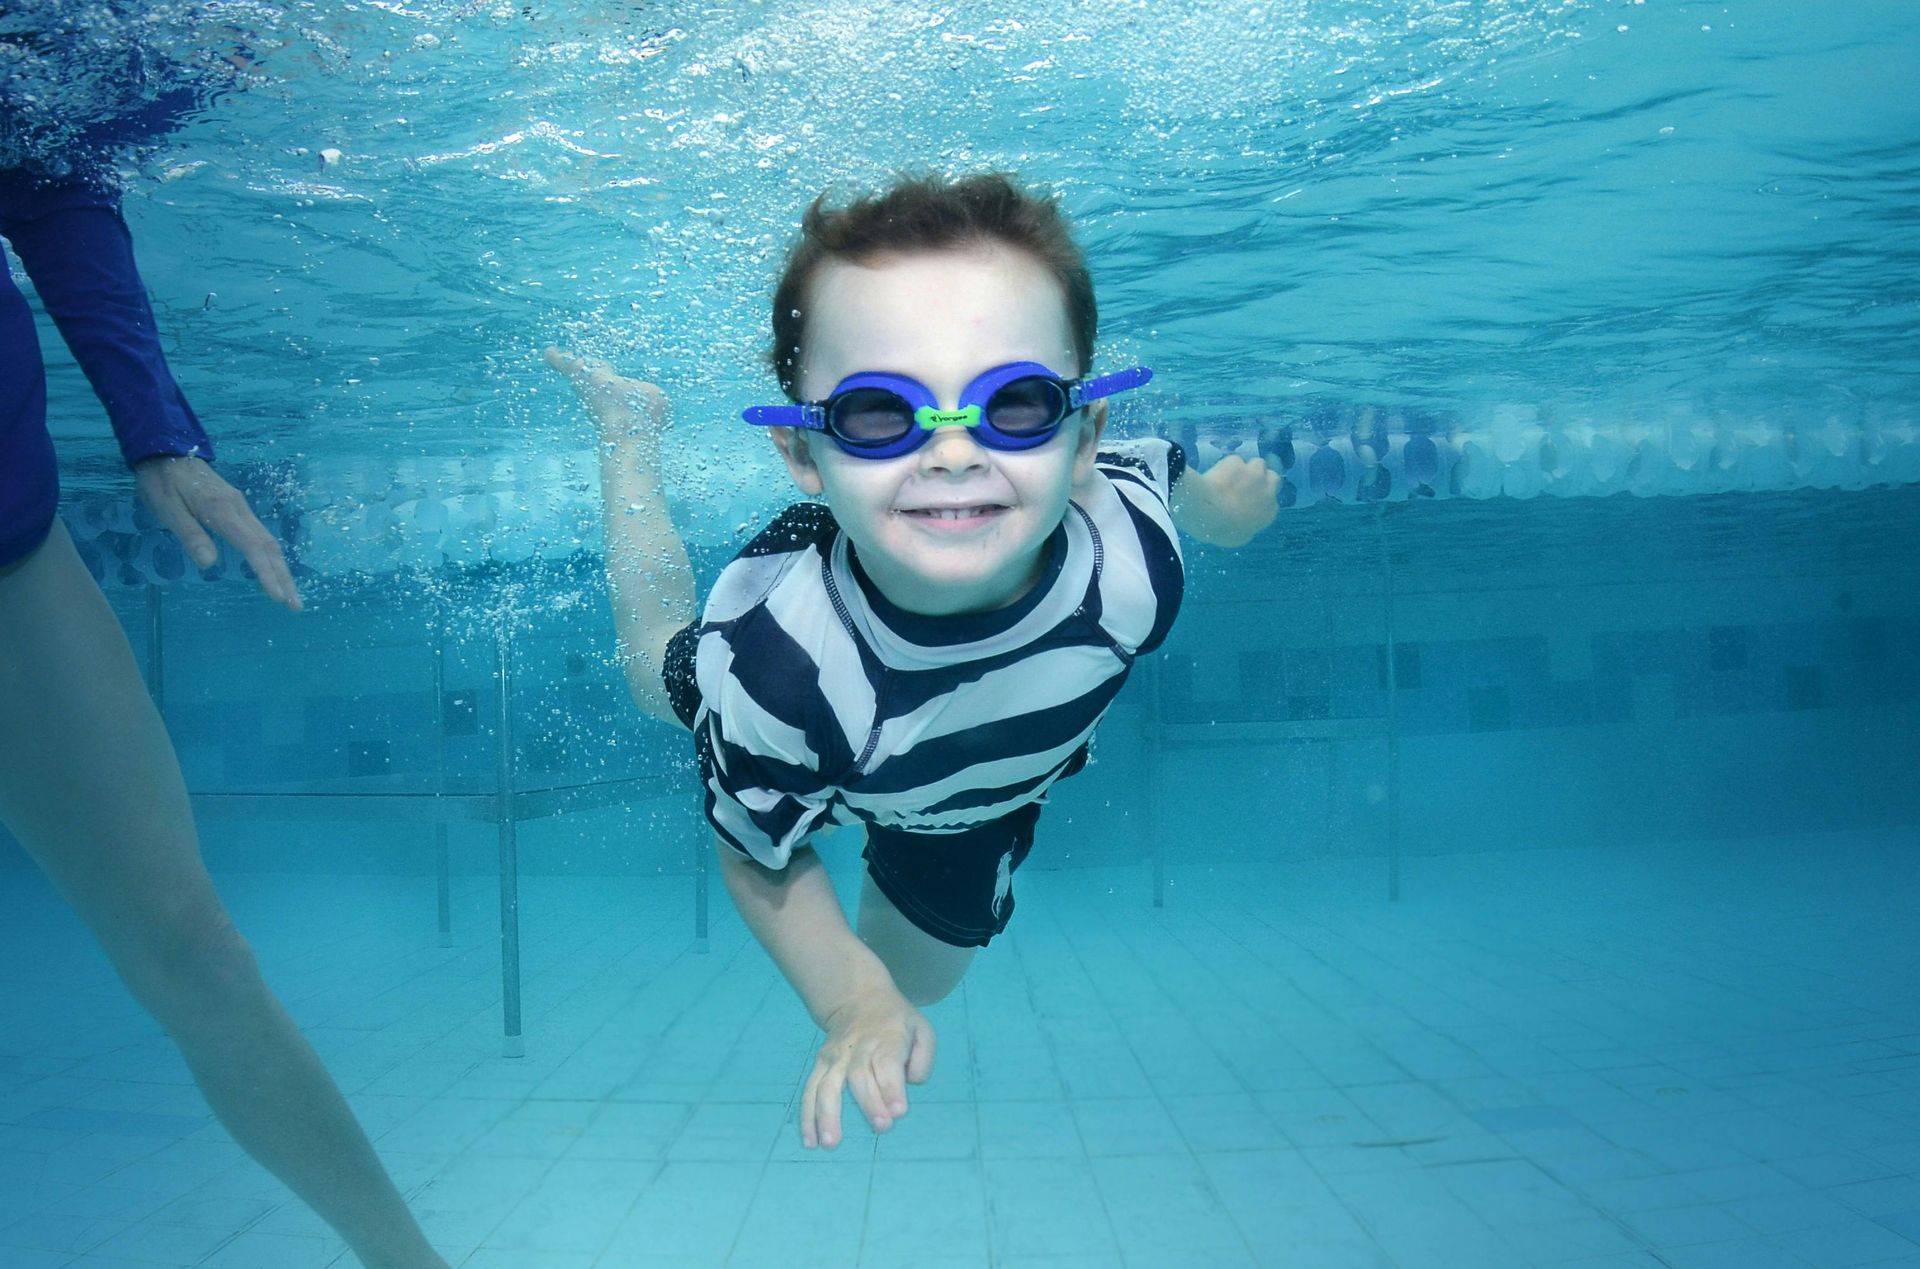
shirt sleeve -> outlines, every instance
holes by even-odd
[[[764,737],[743,735],[741,727],[707,706],[697,677],[700,650],[704,642],[709,657],[728,655],[723,638],[703,639],[701,622],[686,625],[671,638],[664,658],[663,677],[675,713],[693,734],[703,789],[705,813],[717,836],[735,850],[772,868],[784,868],[793,850],[817,822],[814,799],[796,795],[795,790],[813,790],[817,783],[803,765],[794,763],[788,754],[765,760],[756,748],[766,747]]]
[[[853,759],[833,708],[822,689],[816,654],[770,610],[776,588],[791,577],[815,576],[838,529],[827,508],[803,503],[781,512],[722,572],[705,602],[700,622],[674,635],[662,670],[675,710],[693,732],[708,821],[719,838],[736,851],[772,869],[782,869],[813,832],[835,819],[842,791],[827,774],[844,772]]]
[[[827,786],[801,742],[779,734],[784,728],[724,688],[717,694],[723,706],[716,709],[706,696],[694,727],[699,770],[705,790],[705,812],[717,836],[733,849],[771,869],[784,869],[796,849],[831,818],[833,790]]]
[[[775,869],[785,867],[797,842],[809,831],[806,800],[789,796],[787,789],[810,787],[813,782],[790,761],[764,762],[756,750],[755,737],[742,735],[741,727],[708,706],[698,678],[702,647],[709,658],[708,679],[722,698],[730,694],[723,674],[716,673],[711,663],[714,657],[731,658],[722,632],[705,638],[698,620],[682,628],[669,641],[663,663],[663,677],[673,709],[692,734],[704,797],[704,813],[717,836],[737,852]]]
[[[148,297],[135,263],[132,243],[114,194],[89,182],[39,180],[21,171],[0,171],[0,232],[12,245],[41,299],[106,410],[128,465],[159,455],[192,455],[211,460],[214,448],[165,363]]]
[[[1130,479],[1154,493],[1162,505],[1170,503],[1171,493],[1186,468],[1186,457],[1180,444],[1163,438],[1149,437],[1106,442],[1097,450],[1095,462],[1111,478]]]
[[[1102,623],[1118,646],[1140,656],[1160,647],[1177,616],[1184,593],[1184,565],[1170,507],[1171,490],[1185,469],[1185,455],[1179,445],[1162,438],[1143,438],[1104,444],[1096,455],[1096,467],[1107,479],[1107,490],[1088,500],[1086,508],[1099,526],[1107,547],[1101,575]]]

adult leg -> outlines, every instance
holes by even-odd
[[[368,1266],[445,1266],[431,1250],[341,1094],[260,974],[251,948],[235,929],[204,868],[177,759],[123,633],[59,523],[39,549],[0,573],[0,735],[7,739],[7,757],[0,765],[0,816],[92,930],[130,990],[174,1039],[213,1110],[237,1141],[331,1224]]]

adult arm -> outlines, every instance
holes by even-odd
[[[83,180],[47,181],[18,170],[0,171],[0,232],[13,246],[43,303],[101,401],[142,496],[163,524],[179,537],[194,562],[204,569],[216,561],[216,548],[208,529],[235,544],[270,597],[297,611],[303,603],[279,545],[237,491],[207,464],[214,454],[211,443],[168,368],[116,195]]]
[[[105,408],[129,467],[159,455],[213,458],[212,444],[166,364],[146,290],[135,263],[131,239],[113,194],[84,181],[37,181],[22,171],[0,172],[0,234],[6,237],[23,264],[43,304]]]

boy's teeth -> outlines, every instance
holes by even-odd
[[[986,508],[982,507],[967,507],[963,508],[931,508],[919,509],[913,513],[943,519],[954,519],[967,518],[981,513]]]

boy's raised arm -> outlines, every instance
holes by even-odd
[[[1189,470],[1174,487],[1170,510],[1176,527],[1184,535],[1219,547],[1237,547],[1245,544],[1274,521],[1278,511],[1277,496],[1280,476],[1261,457],[1251,460],[1228,455],[1202,473]]]
[[[662,674],[667,644],[674,634],[696,618],[694,580],[684,543],[671,520],[659,476],[660,434],[669,416],[666,396],[653,384],[620,377],[604,362],[584,360],[551,346],[545,351],[548,364],[567,378],[598,424],[607,571],[620,658],[634,699],[644,712],[676,727],[684,726],[672,707]]]

